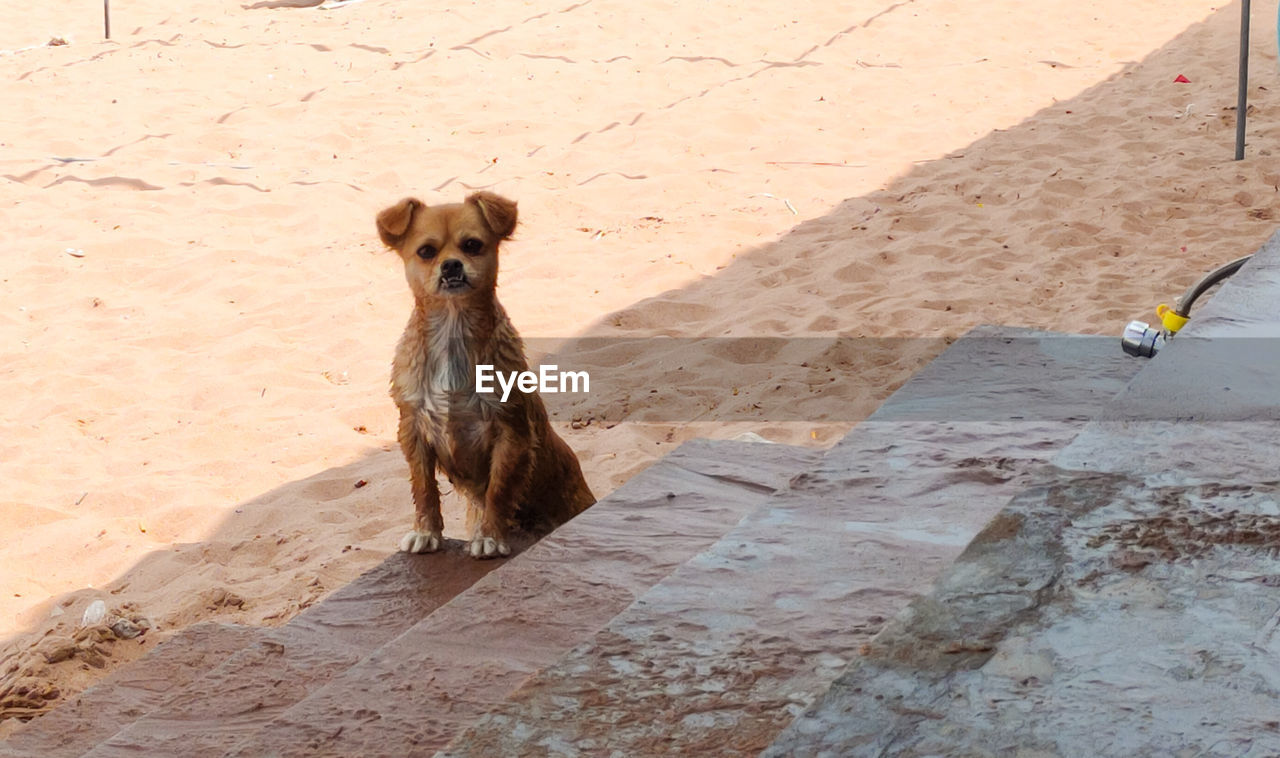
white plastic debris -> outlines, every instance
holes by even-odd
[[[82,619],[81,625],[86,627],[100,623],[105,619],[107,610],[104,600],[94,600],[85,610]]]

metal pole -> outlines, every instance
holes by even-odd
[[[1235,160],[1242,160],[1244,156],[1245,135],[1247,108],[1249,32],[1250,12],[1250,0],[1242,0],[1242,13],[1241,20],[1238,89]]]

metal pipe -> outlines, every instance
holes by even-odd
[[[1237,113],[1236,114],[1236,139],[1235,160],[1242,160],[1244,156],[1245,135],[1247,104],[1248,76],[1249,29],[1250,15],[1250,0],[1242,0],[1239,64]]]
[[[1189,288],[1178,301],[1174,312],[1181,316],[1189,317],[1191,308],[1195,301],[1214,285],[1233,275],[1247,262],[1251,259],[1252,253],[1230,262],[1207,274]]]

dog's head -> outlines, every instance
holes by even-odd
[[[417,199],[407,198],[379,213],[377,217],[378,233],[384,244],[398,252],[404,262],[407,280],[416,297],[423,299],[468,299],[478,296],[492,296],[497,281],[499,244],[513,233],[517,220],[517,204],[494,193],[481,191],[468,196],[463,203],[427,206]]]

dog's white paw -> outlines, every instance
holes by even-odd
[[[470,544],[470,553],[473,558],[492,558],[508,556],[510,553],[510,547],[503,541],[487,537],[475,537]]]
[[[409,553],[427,553],[439,551],[442,543],[442,535],[438,532],[409,531],[400,542],[400,550]]]

